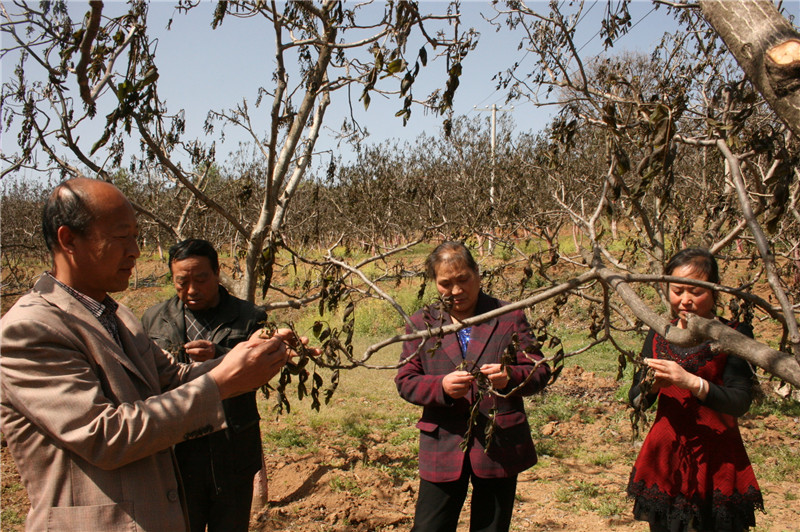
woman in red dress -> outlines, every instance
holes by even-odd
[[[754,373],[747,362],[735,356],[713,351],[709,341],[693,347],[680,347],[669,343],[651,329],[641,350],[646,366],[635,375],[629,398],[634,406],[648,407],[658,399],[656,418],[636,460],[626,492],[634,501],[634,518],[650,523],[650,530],[655,532],[702,531],[744,531],[755,525],[755,509],[763,510],[763,500],[739,431],[737,418],[747,412],[751,403]],[[688,284],[670,283],[667,288],[675,326],[686,328],[688,315],[693,314],[710,319],[715,317],[716,293],[709,289]],[[705,249],[689,248],[677,253],[666,265],[665,274],[714,283],[720,283],[715,258]],[[750,326],[717,318],[738,331],[752,337]],[[654,381],[645,394],[641,385],[649,366],[653,371]]]

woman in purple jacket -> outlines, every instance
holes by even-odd
[[[530,332],[523,311],[515,310],[440,338],[409,341],[404,344],[401,367],[395,379],[400,395],[409,402],[425,407],[417,426],[420,430],[419,466],[421,478],[413,531],[455,531],[470,481],[473,488],[469,531],[508,531],[511,519],[518,473],[534,465],[537,459],[523,404],[523,397],[541,390],[549,380],[550,370],[546,364],[535,365],[543,358]],[[446,242],[437,247],[426,260],[427,276],[435,281],[438,292],[447,304],[447,311],[428,306],[412,316],[413,325],[419,330],[449,325],[498,308],[505,304],[481,292],[478,267],[468,249],[462,243]],[[508,347],[517,343],[510,360],[501,361]],[[479,393],[479,383],[491,384],[486,393]],[[478,413],[470,427],[472,408],[477,403]],[[492,437],[485,436],[488,425]]]

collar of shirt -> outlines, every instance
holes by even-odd
[[[465,358],[468,347],[471,337],[471,331],[472,327],[467,327],[457,331],[457,336],[459,344],[461,351],[462,358]]]
[[[53,276],[50,272],[45,272],[51,279],[79,302],[93,315],[98,319],[103,326],[112,336],[117,344],[121,346],[116,320],[116,312],[119,306],[117,302],[107,294],[101,303],[75,289],[65,284]]]

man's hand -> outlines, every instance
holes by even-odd
[[[189,357],[195,362],[201,362],[212,359],[214,358],[216,353],[215,346],[213,343],[207,340],[196,340],[187,343],[184,345],[184,349],[188,357]]]
[[[296,336],[292,329],[286,328],[282,328],[269,332],[262,329],[261,338],[280,338],[287,347],[289,358],[286,364],[290,366],[294,365],[292,359],[301,353],[313,358],[322,354],[321,349],[308,347],[309,339],[304,336]]]
[[[210,371],[209,375],[214,379],[219,389],[221,398],[224,399],[254,390],[265,384],[280,371],[289,358],[289,353],[284,336],[280,331],[270,338],[262,338],[260,329],[246,341],[238,344],[224,356],[221,363]]]
[[[498,363],[494,364],[485,364],[480,367],[480,371],[488,378],[492,386],[496,390],[502,390],[509,384],[509,377],[504,366]]]
[[[470,389],[474,378],[468,371],[458,370],[444,376],[442,383],[443,390],[446,394],[454,399],[458,399],[464,397]]]

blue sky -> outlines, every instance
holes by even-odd
[[[157,1],[150,5],[150,32],[158,41],[156,60],[160,73],[159,95],[167,100],[169,111],[186,110],[187,137],[203,137],[202,127],[208,111],[228,109],[246,99],[252,108],[259,86],[269,87],[274,65],[272,35],[262,19],[241,20],[228,17],[218,29],[212,31],[210,23],[214,3],[207,2],[187,15],[176,12],[173,1]],[[487,1],[465,1],[462,5],[462,26],[475,27],[481,34],[478,47],[468,55],[455,99],[454,112],[458,115],[489,117],[490,113],[481,111],[495,104],[509,111],[518,131],[537,131],[545,127],[553,108],[539,108],[528,102],[514,102],[512,111],[505,102],[505,92],[497,90],[492,77],[515,62],[532,68],[534,57],[516,48],[520,38],[510,35],[506,28],[498,34],[480,15],[494,13]],[[415,108],[407,127],[394,114],[400,107],[399,99],[383,100],[375,95],[367,112],[358,100],[359,94],[353,94],[352,115],[371,133],[367,143],[378,143],[387,139],[413,140],[423,133],[432,136],[439,134],[442,118],[423,113],[421,108]],[[677,25],[664,7],[654,11],[652,2],[641,0],[632,4],[633,29],[614,46],[612,53],[628,50],[649,51],[659,42],[665,31],[674,31]],[[598,21],[605,11],[605,2],[587,6],[575,42],[586,58],[602,52]],[[317,145],[318,150],[329,149],[349,160],[353,154],[345,147],[336,145],[332,130],[337,130],[350,111],[344,92],[336,95],[326,116],[326,126]],[[422,86],[414,91],[418,98],[428,92],[421,89],[444,85],[444,61],[429,62]],[[217,143],[218,162],[224,163],[229,153],[235,150],[241,140],[250,140],[235,128],[227,127],[225,143]],[[99,138],[104,122],[102,108],[96,120],[79,133],[86,138]],[[260,131],[265,131],[269,101],[255,113]],[[112,15],[127,8],[123,2],[106,1],[105,14]],[[3,151],[13,151],[15,135],[13,131],[2,136]],[[422,2],[422,10],[442,11],[446,3]],[[87,8],[87,2],[73,2],[70,6],[78,18]],[[529,1],[528,5],[545,12],[549,9],[546,1]],[[3,65],[3,80],[10,72],[13,60]],[[798,17],[800,2],[790,2],[792,12]],[[169,18],[173,19],[171,31],[166,30]]]
[[[229,107],[245,99],[252,105],[258,85],[270,81],[258,78],[272,72],[273,56],[269,34],[259,34],[255,21],[227,20],[213,33],[209,27],[210,14],[198,11],[185,15],[174,14],[171,31],[161,31],[157,56],[161,73],[159,91],[173,106],[177,103],[187,111],[188,126],[193,132],[202,125],[206,110],[219,107],[221,101]],[[463,74],[455,98],[454,113],[460,115],[489,117],[487,110],[494,104],[511,113],[518,130],[538,130],[545,127],[553,108],[539,108],[528,102],[505,103],[505,92],[497,90],[493,76],[516,61],[532,65],[533,57],[516,49],[520,38],[511,36],[506,28],[500,33],[480,16],[493,13],[487,1],[467,1],[462,4],[462,26],[475,27],[481,33],[478,47],[469,54],[463,66]],[[354,94],[352,108],[353,116],[371,133],[367,143],[377,143],[390,138],[412,140],[422,134],[437,135],[441,127],[442,119],[415,107],[407,125],[393,115],[401,106],[397,99],[385,100],[375,95],[367,111]],[[651,2],[641,1],[633,4],[633,21],[638,24],[631,33],[623,38],[614,50],[649,50],[659,42],[664,31],[677,26],[664,8],[654,11]],[[601,52],[598,20],[604,13],[604,3],[588,8],[577,41],[587,54]],[[335,96],[326,118],[327,128],[337,128],[351,111],[343,92]],[[427,76],[421,85],[426,88],[443,85],[444,61],[429,63]],[[151,5],[151,20],[163,20],[162,28],[173,13],[170,3]],[[348,157],[348,149],[343,146],[336,147],[332,131],[324,131],[316,147],[334,149]],[[224,146],[218,146],[218,153],[233,150],[242,137],[228,127]],[[540,9],[547,10],[547,2],[528,2]],[[247,43],[247,53],[240,53],[243,41]],[[428,93],[417,88],[415,96]],[[151,30],[160,27],[151,23]],[[262,106],[261,114],[269,111]]]

